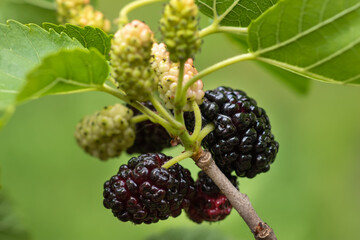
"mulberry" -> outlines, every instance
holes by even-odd
[[[196,223],[200,223],[204,221],[213,222],[219,221],[224,219],[231,213],[232,207],[229,201],[225,195],[221,193],[219,189],[214,183],[206,174],[204,171],[200,171],[198,175],[198,179],[195,183],[196,195],[191,199],[189,208],[186,211],[189,218]],[[231,179],[233,184],[237,187],[236,177],[228,176],[229,179]]]
[[[204,102],[200,107],[202,114],[203,125],[212,122],[215,126],[215,130],[208,135],[202,142],[204,148],[209,149],[216,163],[224,173],[230,173],[234,170],[238,176],[252,178],[258,174],[269,170],[271,165],[274,161],[278,151],[279,145],[271,131],[271,127],[269,119],[264,109],[258,107],[256,101],[248,96],[242,91],[233,89],[226,87],[220,87],[214,90],[206,91]],[[187,128],[191,131],[194,126],[193,114],[186,114]]]
[[[153,33],[147,25],[137,20],[135,20],[117,31],[113,39],[110,53],[111,75],[113,79],[117,82],[119,88],[123,90],[131,100],[147,101],[151,93],[157,88],[157,78],[155,73],[150,64],[151,50],[153,43]]]
[[[115,106],[106,107],[102,110],[92,115],[84,117],[77,125],[75,133],[75,137],[79,145],[89,154],[102,160],[119,156],[121,152],[133,145],[135,138],[135,126],[130,121],[133,114],[132,110],[120,104],[113,105]]]
[[[160,154],[145,154],[131,158],[127,164],[121,166],[117,174],[104,183],[104,199],[103,203],[105,207],[112,210],[114,216],[123,222],[130,221],[136,224],[146,223],[147,224],[158,222],[160,220],[164,220],[171,216],[176,217],[181,214],[181,210],[188,207],[190,199],[194,193],[194,183],[189,171],[178,164],[173,165],[168,170],[160,167],[171,158],[159,153]]]

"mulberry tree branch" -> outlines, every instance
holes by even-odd
[[[254,235],[256,240],[277,240],[273,230],[264,222],[261,219],[257,214],[252,205],[247,195],[242,193],[238,191],[221,171],[216,165],[210,153],[207,151],[200,150],[197,154],[192,157],[198,166],[212,179],[222,192],[229,200],[232,205],[237,211],[246,223]]]

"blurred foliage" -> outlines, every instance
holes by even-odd
[[[5,23],[9,19],[17,20],[22,23],[35,23],[40,25],[44,22],[51,22],[56,23],[56,13],[54,4],[50,4],[49,7],[45,7],[42,5],[37,4],[33,4],[28,0],[0,0],[0,22]],[[43,2],[42,0],[37,0],[33,2]]]
[[[30,239],[30,235],[28,233],[24,228],[19,221],[19,220],[12,211],[12,207],[10,201],[2,190],[0,190],[0,239],[5,240],[28,240]]]
[[[294,240],[304,240],[354,239],[354,230],[359,226],[360,202],[360,190],[357,186],[360,180],[360,127],[360,111],[357,106],[360,99],[359,88],[332,85],[314,82],[312,90],[305,98],[299,98],[253,62],[246,62],[231,66],[203,79],[206,89],[212,89],[220,85],[225,85],[244,90],[266,110],[270,118],[275,136],[280,144],[280,152],[270,171],[253,179],[239,179],[241,191],[248,194],[259,215],[275,230],[279,239]],[[106,105],[116,103],[116,99],[101,93],[88,93],[68,96],[54,96],[31,102],[18,108],[13,118],[0,134],[0,164],[3,170],[1,182],[6,190],[16,202],[16,209],[36,240],[91,239],[127,239],[142,240],[153,234],[159,234],[174,227],[195,228],[200,226],[188,220],[184,213],[176,219],[170,219],[151,225],[135,225],[118,221],[102,205],[102,185],[107,178],[116,173],[119,166],[127,161],[130,156],[124,153],[120,158],[103,163],[85,154],[76,144],[73,134],[77,122],[85,115],[93,112]],[[240,49],[222,35],[206,37],[201,53],[196,58],[196,67],[200,69],[231,56]],[[211,224],[205,223],[201,225],[214,230],[218,230],[235,239],[252,239],[252,235],[243,221],[234,210],[231,215],[222,222]],[[145,20],[156,32],[162,4],[154,4],[131,14],[132,19],[137,18]],[[117,1],[103,0],[99,2],[100,9],[113,19],[118,15],[118,10],[128,1]],[[0,20],[11,18],[17,19],[28,14],[33,7],[27,8],[4,14],[4,0],[0,0]],[[196,176],[197,168],[191,160],[186,160],[181,164],[191,169],[193,176]],[[50,21],[46,16],[34,14],[32,18],[39,22]],[[164,152],[170,155],[177,155],[182,149],[177,148]],[[0,240],[11,240],[5,237],[0,236]]]
[[[232,238],[230,238],[220,231],[208,228],[180,228],[176,229],[176,228],[169,229],[159,234],[156,234],[149,237],[145,240],[200,240],[232,240]]]

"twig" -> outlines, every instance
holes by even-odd
[[[277,240],[277,239],[272,229],[264,222],[261,219],[257,214],[250,202],[248,196],[238,191],[221,171],[216,165],[210,153],[207,151],[200,150],[197,154],[192,157],[198,166],[212,179],[222,192],[229,200],[233,207],[237,210],[240,215],[244,220],[254,235],[256,240]]]

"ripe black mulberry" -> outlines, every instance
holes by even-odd
[[[264,109],[258,106],[255,100],[247,96],[246,93],[240,90],[234,90],[228,87],[219,87],[214,90],[206,91],[204,101],[200,107],[202,115],[203,126],[212,122],[215,126],[215,130],[208,135],[202,142],[203,147],[210,151],[216,163],[224,173],[230,173],[234,170],[238,176],[252,178],[258,174],[269,170],[271,165],[274,161],[278,151],[279,145],[271,131],[271,127],[269,119]],[[192,113],[186,113],[186,119],[187,126],[190,131],[194,128],[194,117]]]

